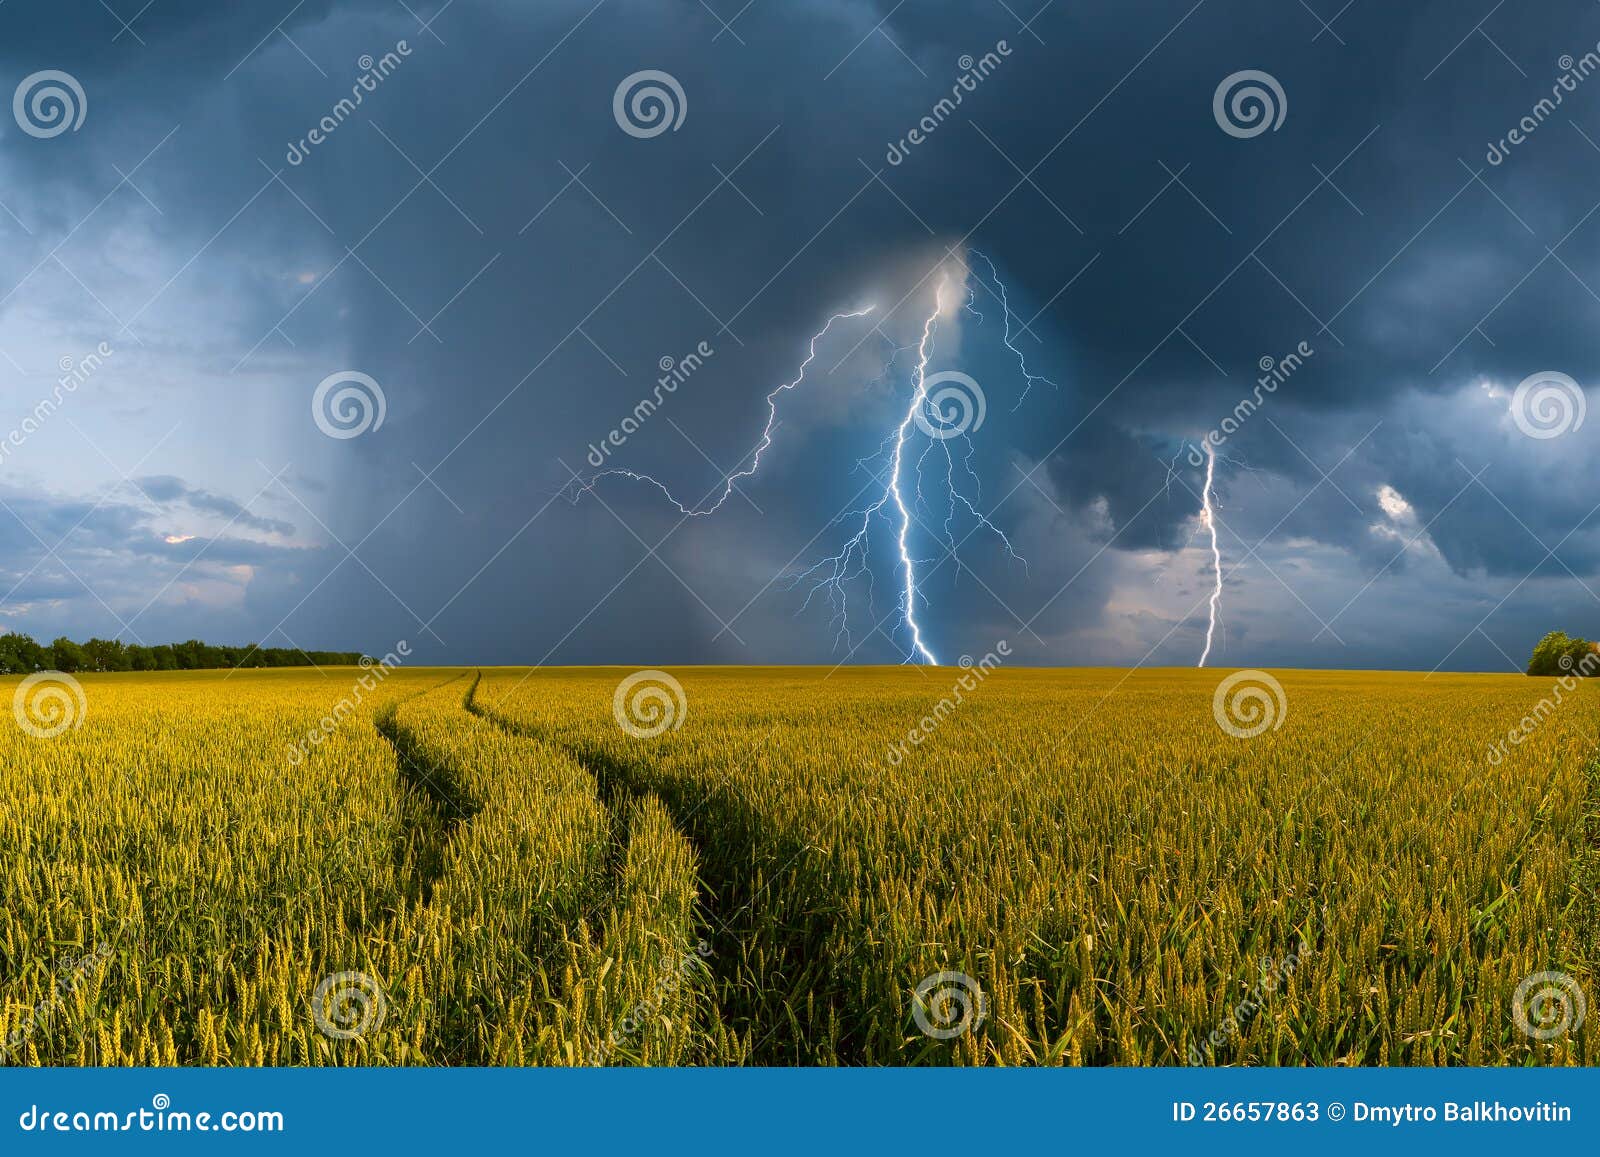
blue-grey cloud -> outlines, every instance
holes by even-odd
[[[937,357],[983,381],[992,406],[974,457],[988,513],[1027,565],[976,533],[955,566],[919,531],[931,575],[924,617],[952,654],[1007,633],[1027,662],[1193,661],[1207,560],[1194,544],[1197,477],[1185,451],[1256,392],[1261,359],[1314,350],[1226,439],[1219,486],[1228,559],[1229,659],[1313,664],[1501,666],[1547,625],[1586,629],[1600,562],[1585,481],[1596,426],[1531,440],[1509,420],[1512,390],[1537,370],[1596,379],[1593,180],[1600,167],[1600,82],[1584,79],[1496,164],[1485,156],[1600,38],[1600,13],[1573,0],[1480,20],[1453,5],[1351,6],[1325,27],[1301,6],[1142,1],[1091,14],[1048,4],[1031,20],[995,3],[731,5],[619,1],[473,6],[327,2],[278,13],[163,2],[123,27],[100,7],[0,6],[0,82],[52,67],[74,74],[89,97],[83,129],[39,140],[0,120],[0,349],[5,408],[20,421],[55,378],[54,365],[107,339],[117,354],[4,460],[19,514],[49,544],[70,530],[84,553],[67,558],[117,615],[198,619],[230,639],[284,632],[309,646],[373,647],[410,636],[429,657],[459,661],[885,661],[903,656],[890,555],[875,554],[876,601],[843,645],[835,618],[786,578],[838,545],[839,524],[909,387],[907,364],[936,265],[979,245],[1007,282],[1029,365],[1060,385],[1021,393],[991,294]],[[649,488],[610,484],[572,504],[560,491],[656,384],[662,359],[715,350],[618,449],[612,462],[705,492],[748,453],[765,419],[765,393],[790,376],[823,319],[873,301],[882,327],[830,339],[807,392],[790,395],[764,471],[714,517],[685,522]],[[346,369],[371,374],[385,394],[383,426],[346,441],[325,436],[310,413],[317,382]],[[1240,140],[1212,119],[1217,83],[1244,68],[1271,72],[1288,97],[1282,127]],[[688,99],[681,128],[641,140],[612,119],[617,82],[643,68],[670,72]],[[109,612],[49,559],[13,595],[27,621],[71,631]],[[962,61],[1004,43],[997,67],[966,89]],[[228,590],[168,583],[188,559]],[[3,532],[31,565],[29,533]]]

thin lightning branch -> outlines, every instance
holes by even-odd
[[[1204,667],[1212,647],[1223,583],[1223,575],[1213,507],[1214,497],[1215,450],[1208,438],[1203,441],[1206,457],[1206,471],[1202,496],[1201,522],[1209,534],[1215,577],[1214,587],[1209,599],[1209,619],[1205,645],[1197,666]]]
[[[938,445],[944,452],[944,483],[949,502],[944,519],[944,540],[955,562],[955,578],[960,579],[962,560],[955,556],[955,534],[952,528],[958,507],[964,507],[982,530],[991,530],[1004,546],[1006,554],[1022,563],[1022,570],[1027,571],[1027,559],[1014,550],[1004,531],[979,512],[976,499],[982,499],[982,482],[973,466],[973,455],[977,451],[970,437],[963,433],[960,437],[966,444],[966,453],[962,455],[962,466],[971,482],[972,495],[969,499],[955,481],[955,454],[950,453],[950,444],[955,438],[938,438]],[[1011,307],[992,261],[978,253],[988,262],[1005,318],[1005,347],[1015,354],[1022,371],[1022,395],[1026,396],[1030,386],[1039,380],[1054,387],[1054,382],[1037,374],[1030,374],[1021,351],[1011,343]],[[933,451],[934,442],[930,442],[917,458],[917,505],[922,507],[922,463]],[[981,323],[984,317],[973,303],[974,293],[968,288],[962,307]],[[929,416],[938,427],[940,415],[932,400],[925,400]],[[947,282],[940,282],[938,293],[942,295]],[[936,305],[934,315],[942,311]],[[972,272],[969,265],[963,272]]]
[[[1183,456],[1184,446],[1180,445],[1173,457],[1167,464],[1165,485],[1163,489],[1170,501],[1172,483],[1178,479],[1177,463],[1179,458]]]
[[[986,254],[974,249],[969,249],[969,253],[982,259],[989,268],[990,276],[994,282],[1004,315],[1004,343],[1017,358],[1025,380],[1024,388],[1012,408],[1013,412],[1020,407],[1035,382],[1041,382],[1058,389],[1056,383],[1041,375],[1033,374],[1028,370],[1023,352],[1013,343],[1011,331],[1011,319],[1013,315],[1010,308],[1006,289],[993,262]]]
[[[750,461],[748,467],[728,474],[717,497],[707,505],[705,498],[691,507],[685,506],[675,497],[667,486],[652,476],[619,468],[602,471],[594,475],[586,482],[573,484],[573,502],[577,501],[583,492],[590,491],[598,481],[607,477],[619,476],[654,486],[683,514],[696,517],[713,513],[725,503],[739,480],[753,476],[759,469],[762,454],[770,447],[777,420],[777,398],[782,393],[797,388],[804,381],[806,369],[816,357],[817,343],[837,321],[862,317],[875,312],[875,304],[862,309],[834,314],[810,340],[807,355],[793,380],[779,385],[767,394],[768,417],[761,436],[752,452],[744,457]]]

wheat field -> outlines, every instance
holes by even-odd
[[[0,1060],[16,1065],[587,1065],[642,1064],[1279,1065],[1596,1064],[1600,1040],[1581,1003],[1595,988],[1600,795],[1596,687],[1516,676],[1278,671],[1217,694],[1226,671],[1012,670],[987,658],[970,668],[415,669],[395,667],[82,675],[51,700],[51,681],[0,679],[17,723],[0,729]]]

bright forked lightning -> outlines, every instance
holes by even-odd
[[[898,586],[897,613],[909,642],[904,661],[936,665],[939,661],[917,614],[926,601],[921,568],[932,560],[918,557],[913,541],[918,532],[943,543],[959,577],[961,569],[955,527],[957,517],[996,535],[1009,557],[1020,559],[1004,532],[977,509],[981,486],[972,464],[974,449],[969,433],[983,420],[965,412],[958,423],[945,410],[951,390],[931,391],[930,386],[953,376],[976,393],[976,406],[983,405],[982,390],[971,378],[951,371],[929,377],[940,318],[963,307],[983,321],[972,303],[972,289],[952,287],[950,275],[941,275],[932,310],[923,322],[917,345],[895,348],[884,369],[886,378],[900,354],[914,348],[916,359],[910,375],[912,390],[904,412],[871,458],[856,463],[882,484],[870,502],[839,515],[828,525],[850,522],[855,528],[838,552],[788,576],[789,586],[807,585],[802,613],[816,597],[830,605],[835,642],[856,649],[846,586],[865,579],[870,606],[875,577],[869,547],[881,528],[893,538]],[[742,468],[730,474],[701,502],[685,505],[656,477],[616,467],[574,482],[574,502],[604,478],[615,475],[656,487],[685,517],[711,514],[725,503],[739,480],[755,475],[776,431],[778,395],[799,388],[817,354],[817,345],[836,322],[873,314],[875,307],[834,314],[810,340],[807,355],[794,379],[776,387],[767,395],[768,417],[761,435]],[[997,296],[1004,314],[1004,344],[1018,360],[1024,380],[1023,396],[1035,382],[1055,383],[1030,371],[1012,336],[1012,311],[995,265],[985,257],[992,283],[973,277]],[[944,453],[942,528],[924,491],[924,466],[936,448]],[[964,453],[953,452],[951,441],[965,441]],[[927,439],[919,454],[912,445],[919,436]],[[958,268],[963,283],[973,272],[965,266]]]
[[[892,504],[899,518],[895,538],[903,584],[899,599],[900,613],[912,640],[908,659],[917,658],[930,665],[938,665],[938,659],[924,639],[916,617],[917,585],[916,559],[911,555],[908,542],[914,516],[901,488],[906,443],[913,430],[918,415],[928,403],[926,377],[937,320],[944,307],[944,294],[949,282],[942,278],[936,291],[934,309],[924,322],[912,375],[913,393],[905,414],[885,444],[893,443],[884,489],[874,502],[852,513],[860,519],[859,527],[840,551],[795,576],[796,581],[812,580],[812,591],[807,595],[806,606],[818,589],[825,589],[846,644],[850,637],[848,607],[842,588],[846,581],[864,574],[870,579],[868,556],[873,520]],[[920,456],[918,498],[920,504]]]
[[[900,489],[900,477],[906,439],[917,415],[927,403],[926,373],[931,347],[931,340],[938,316],[943,307],[943,296],[947,283],[942,279],[935,296],[935,306],[924,325],[918,349],[918,360],[913,376],[915,387],[911,402],[897,430],[888,487],[900,516],[897,544],[904,576],[903,616],[912,638],[913,648],[929,665],[938,665],[938,659],[924,642],[915,615],[915,603],[917,595],[915,563],[908,551],[907,544],[912,518]]]
[[[944,275],[936,290],[934,307],[923,324],[912,374],[912,395],[900,422],[885,439],[880,452],[888,456],[883,490],[872,503],[843,517],[859,519],[856,529],[840,551],[793,577],[812,584],[805,605],[821,590],[834,608],[838,636],[849,646],[851,631],[844,583],[864,575],[870,583],[869,550],[874,519],[881,515],[892,523],[901,583],[897,606],[911,643],[905,659],[935,665],[939,662],[917,618],[918,601],[927,602],[919,586],[918,567],[923,561],[914,556],[910,542],[914,522],[943,543],[959,574],[961,567],[952,523],[963,509],[976,525],[998,538],[1008,556],[1022,562],[1005,533],[977,509],[979,480],[971,465],[973,446],[965,422],[951,425],[928,388],[928,374],[939,318],[959,305],[983,320],[972,304],[969,290],[961,301]],[[946,515],[939,533],[917,515],[929,509],[923,489],[923,464],[936,447],[943,451]],[[906,451],[919,426],[940,430],[912,463]],[[1002,287],[998,292],[1006,318],[1007,347],[1021,357],[1009,339],[1010,312]],[[959,439],[966,444],[966,453],[957,457],[950,444]],[[958,468],[970,482],[971,495],[964,491]],[[1027,381],[1048,380],[1029,374],[1022,362]],[[906,488],[914,477],[914,496]]]
[[[1208,438],[1203,441],[1206,458],[1206,471],[1202,494],[1201,524],[1209,533],[1215,580],[1209,603],[1209,618],[1205,646],[1197,666],[1204,667],[1212,647],[1222,590],[1223,578],[1213,505],[1214,497],[1215,450]]]

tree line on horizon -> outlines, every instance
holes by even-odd
[[[26,674],[41,670],[57,670],[69,673],[354,665],[362,659],[363,652],[310,651],[288,648],[264,648],[256,645],[218,646],[193,639],[178,643],[151,646],[94,638],[80,644],[63,636],[46,645],[37,643],[30,635],[14,631],[0,635],[0,674]],[[1600,674],[1600,645],[1558,630],[1547,633],[1535,647],[1526,673],[1531,676],[1575,674],[1589,676]]]
[[[87,672],[148,671],[351,665],[359,663],[362,652],[306,651],[282,648],[263,648],[255,645],[219,646],[192,639],[184,642],[151,646],[94,638],[80,644],[63,636],[48,644],[40,644],[26,634],[11,632],[0,635],[0,674],[27,674],[42,670],[56,670],[68,673]]]
[[[1536,676],[1550,675],[1555,676],[1572,674],[1587,676],[1600,675],[1600,652],[1595,643],[1585,639],[1569,637],[1564,631],[1551,631],[1544,636],[1534,649],[1527,673]]]

